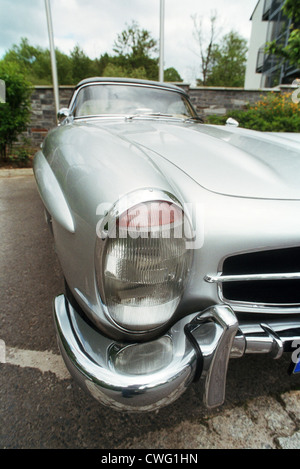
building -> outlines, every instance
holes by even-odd
[[[245,89],[270,88],[275,87],[281,84],[290,84],[300,75],[300,71],[286,62],[284,63],[281,58],[272,54],[265,54],[265,44],[274,40],[283,47],[285,47],[289,38],[291,22],[282,12],[282,6],[286,0],[259,0],[250,19],[252,22],[252,28],[246,69],[245,84]]]

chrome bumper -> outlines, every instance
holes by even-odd
[[[114,360],[116,352],[126,348],[126,344],[119,344],[103,335],[85,322],[71,305],[65,296],[61,295],[56,298],[54,304],[54,314],[59,346],[65,363],[75,381],[85,390],[103,404],[119,410],[130,411],[151,411],[169,404],[177,399],[191,383],[201,377],[205,380],[204,403],[209,408],[220,405],[224,402],[228,361],[234,357],[240,357],[247,353],[266,353],[278,359],[284,351],[293,352],[293,342],[300,339],[300,318],[292,319],[288,318],[280,322],[270,321],[266,324],[240,324],[232,310],[226,305],[217,305],[209,308],[203,312],[187,316],[178,322],[164,335],[172,345],[172,352],[167,362],[160,368],[156,366],[152,371],[148,369],[146,373],[126,373],[118,369]],[[141,344],[132,344],[136,349],[136,355]],[[155,348],[156,341],[152,341]]]

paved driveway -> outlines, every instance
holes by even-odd
[[[177,402],[157,412],[143,415],[121,414],[101,406],[89,396],[83,393],[70,378],[62,362],[57,348],[51,310],[52,298],[63,291],[62,275],[55,254],[50,234],[43,218],[43,210],[32,176],[13,176],[19,173],[6,174],[0,173],[0,369],[1,376],[0,399],[0,448],[48,448],[151,449],[244,448],[300,448],[300,377],[294,378],[286,375],[290,356],[277,361],[265,357],[250,356],[230,361],[227,385],[227,398],[224,406],[209,413],[202,407],[198,386],[191,387]]]

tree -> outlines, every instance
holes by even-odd
[[[92,59],[86,55],[78,43],[68,55],[56,48],[56,56],[58,80],[60,85],[72,85],[89,76],[117,76],[157,80],[159,75],[156,41],[147,30],[140,28],[137,22],[133,21],[130,25],[118,35],[114,43],[114,56],[105,53],[98,58]],[[4,62],[16,64],[22,71],[24,77],[34,85],[52,85],[52,78],[50,54],[49,49],[30,45],[27,38],[22,38],[20,44],[14,45],[5,53]],[[181,81],[179,74],[171,67],[167,73],[167,79],[171,81]]]
[[[35,65],[38,60],[38,68],[41,63],[41,59],[42,49],[30,45],[27,38],[21,38],[20,44],[14,44],[11,49],[7,51],[3,59],[5,63],[12,63],[16,65],[22,72],[25,77],[33,82],[34,82],[34,78],[37,74]]]
[[[157,53],[157,41],[151,37],[150,32],[140,28],[137,22],[133,21],[131,25],[127,25],[127,29],[123,30],[117,37],[114,43],[114,47],[113,49],[116,55],[110,59],[111,63],[122,68],[122,76],[135,77],[141,77],[149,79],[157,80],[158,76],[158,59],[152,56]]]
[[[201,84],[206,87],[207,83],[207,80],[209,72],[211,68],[212,60],[212,55],[215,44],[218,35],[217,24],[216,26],[217,18],[216,13],[211,13],[210,22],[210,32],[209,37],[207,41],[205,41],[204,36],[203,20],[202,17],[198,17],[196,14],[191,16],[194,24],[193,36],[197,43],[199,48],[198,56],[200,57],[201,80]]]
[[[40,49],[30,45],[27,38],[22,37],[19,45],[14,44],[10,50],[5,53],[4,60],[6,61],[19,63],[20,66],[26,68],[31,66],[35,61],[37,57],[38,52],[40,52]]]
[[[6,88],[6,101],[4,104],[0,104],[0,158],[3,162],[8,160],[7,150],[10,150],[12,145],[17,139],[19,134],[26,129],[30,119],[30,97],[32,90],[31,84],[27,81],[17,65],[13,63],[6,63],[3,61],[0,62],[0,79],[4,81]]]
[[[282,59],[282,62],[286,61],[300,69],[300,4],[300,0],[286,0],[282,8],[282,10],[286,17],[292,21],[290,28],[290,32],[287,44],[283,48],[282,44],[276,42],[276,40],[268,43],[265,52],[270,54],[274,54]]]
[[[217,40],[220,33],[220,29],[217,24],[217,14],[212,12],[210,19],[210,30],[207,40],[205,37],[202,17],[195,15],[192,16],[194,27],[193,35],[198,44],[200,61],[201,78],[196,81],[203,86],[223,86],[242,87],[244,83],[247,47],[247,42],[235,32],[231,31],[220,39],[219,43]]]
[[[231,31],[222,38],[219,44],[212,46],[210,70],[207,72],[206,83],[207,86],[243,87],[245,74],[247,47],[247,41],[241,37],[240,37],[238,33]]]
[[[28,74],[28,78],[33,84],[42,85],[52,85],[52,77],[51,64],[50,51],[47,49],[43,49],[36,55],[36,60],[32,66],[30,73]],[[58,49],[56,49],[55,52],[57,66],[57,70],[58,80],[59,84],[70,84],[74,83],[72,75],[72,62],[69,56],[62,52]]]
[[[173,67],[170,67],[164,71],[164,80],[167,82],[181,82],[183,81],[180,75],[177,70]]]
[[[121,77],[145,79],[147,78],[146,73],[146,72],[144,68],[145,67],[135,68],[130,71],[126,69],[120,65],[116,65],[112,63],[109,63],[104,70],[102,76],[107,77]]]
[[[28,81],[35,85],[50,85],[52,82],[52,78],[50,52],[48,49],[44,49],[38,46],[37,47],[30,45],[27,38],[22,38],[19,45],[13,45],[12,48],[7,51],[3,59],[4,63],[11,63],[16,64]],[[56,48],[56,55],[58,78],[59,84],[73,84],[71,61],[70,57],[69,57]]]
[[[71,52],[70,57],[72,73],[72,82],[77,83],[83,79],[94,75],[94,70],[95,68],[93,62],[83,51],[78,44],[77,44]]]
[[[151,37],[150,32],[146,30],[140,28],[137,22],[132,21],[131,25],[127,25],[127,29],[123,30],[117,37],[115,41],[113,50],[117,55],[122,56],[129,58],[136,57],[151,57],[152,54],[157,52],[156,45],[157,47],[157,41]]]

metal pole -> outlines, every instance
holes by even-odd
[[[45,0],[45,4],[47,20],[48,28],[49,39],[50,49],[51,64],[52,70],[52,75],[54,94],[55,103],[56,117],[56,122],[57,120],[57,116],[59,109],[59,94],[58,81],[56,63],[55,51],[53,35],[52,20],[51,15],[50,2],[49,0]]]
[[[159,81],[162,82],[164,81],[164,24],[165,4],[165,0],[160,0],[160,45],[159,66]]]

